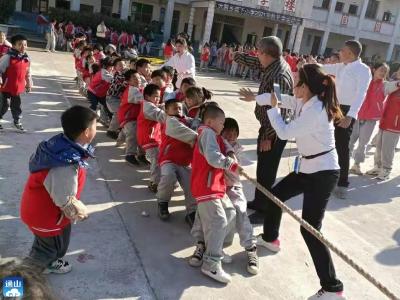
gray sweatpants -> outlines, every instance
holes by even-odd
[[[108,96],[107,95],[106,102],[107,106],[111,113],[113,113],[108,130],[109,131],[114,131],[114,132],[118,131],[119,127],[118,114],[118,110],[120,106],[120,100],[118,97]]]
[[[59,258],[64,257],[68,249],[70,240],[71,228],[71,224],[70,224],[64,228],[62,233],[58,236],[46,237],[42,237],[35,235],[34,241],[28,259],[33,261],[33,263],[44,269],[51,263]]]
[[[126,148],[125,154],[128,155],[137,155],[138,153],[137,132],[137,122],[135,121],[130,121],[132,122],[127,122],[122,129],[120,133],[120,135],[121,135],[125,136]],[[117,138],[120,139],[120,136]]]
[[[206,268],[214,269],[215,264],[220,264],[223,254],[223,248],[226,238],[234,223],[236,212],[230,200],[226,197],[222,198],[198,203],[195,223],[190,234],[195,237],[197,241],[201,241],[201,235],[204,235],[204,240],[206,248],[203,258],[203,264],[206,264]],[[200,228],[197,226],[201,224]]]
[[[236,220],[235,227],[227,236],[226,240],[233,240],[234,233],[237,231],[239,235],[240,241],[241,246],[247,249],[252,248],[256,243],[256,239],[253,234],[253,228],[248,217],[247,212],[247,201],[243,192],[243,188],[240,186],[232,186],[227,188],[226,194],[232,203],[236,211]]]
[[[373,120],[357,120],[354,122],[353,129],[349,143],[350,155],[352,155],[354,159],[356,164],[360,164],[360,163],[364,162],[365,158],[366,150],[367,146],[370,141],[371,137],[377,121]],[[358,139],[358,146],[354,151],[354,146]]]
[[[392,167],[395,151],[396,146],[399,140],[400,133],[396,133],[380,129],[377,136],[376,145],[376,150],[374,158],[374,163],[376,167],[382,168],[386,169],[390,171]]]
[[[159,184],[160,178],[160,168],[158,164],[158,159],[159,151],[158,147],[152,147],[154,148],[147,149],[145,150],[145,154],[147,159],[150,163],[150,181],[156,184]]]
[[[184,193],[186,210],[187,214],[189,214],[196,211],[196,200],[192,197],[191,190],[190,182],[191,174],[191,168],[187,166],[180,166],[176,164],[172,163],[166,163],[160,166],[160,171],[161,175],[160,180],[158,186],[157,196],[158,202],[168,202],[171,200],[175,187],[175,183],[178,181]]]

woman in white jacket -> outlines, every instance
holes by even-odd
[[[300,156],[296,158],[297,166],[296,170],[288,175],[270,191],[282,201],[286,201],[299,194],[303,194],[303,204],[302,217],[316,229],[320,231],[326,207],[332,191],[336,185],[339,175],[339,169],[337,153],[335,150],[334,123],[343,117],[336,95],[335,83],[332,77],[324,73],[318,64],[308,64],[299,70],[299,81],[294,90],[295,96],[283,95],[280,106],[294,111],[295,119],[286,125],[280,114],[275,94],[268,93],[255,96],[249,89],[242,89],[240,93],[245,101],[256,100],[259,105],[269,105],[268,116],[279,138],[283,140],[295,138]],[[321,285],[321,289],[308,299],[344,299],[342,282],[336,278],[335,269],[328,248],[304,229],[301,227],[301,233],[306,243],[313,260]],[[268,201],[264,221],[264,233],[258,237],[257,244],[275,252],[280,251],[280,243],[278,239],[282,210],[271,201]]]

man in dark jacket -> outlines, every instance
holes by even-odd
[[[257,181],[266,188],[270,190],[275,181],[281,156],[287,142],[278,138],[268,119],[267,110],[271,108],[270,106],[260,106],[256,103],[255,115],[261,126],[259,132],[257,143]],[[258,43],[258,48],[257,55],[264,72],[259,89],[258,94],[269,93],[273,90],[274,83],[278,83],[282,94],[292,94],[293,86],[294,85],[291,71],[289,66],[282,56],[282,44],[279,38],[272,36],[262,38]],[[269,199],[256,188],[255,193],[254,201],[250,202],[248,207],[255,210],[260,213],[250,217],[251,221],[255,223],[262,222],[263,218],[262,213],[265,209],[264,203]],[[255,97],[254,93],[247,89],[241,89],[240,95],[246,98],[250,98]],[[289,119],[288,112],[284,111],[282,114],[285,119]]]

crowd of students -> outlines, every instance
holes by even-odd
[[[220,282],[227,283],[231,281],[230,275],[223,270],[222,263],[229,263],[233,260],[222,249],[232,243],[233,234],[237,231],[248,258],[246,268],[250,274],[258,274],[257,244],[275,252],[280,250],[278,237],[281,211],[269,202],[263,234],[255,238],[247,213],[247,203],[239,177],[240,163],[239,124],[232,118],[225,117],[225,112],[212,98],[212,92],[198,85],[193,77],[182,78],[177,89],[173,68],[167,65],[153,70],[148,59],[131,59],[128,66],[112,46],[103,51],[102,45],[89,45],[84,34],[77,34],[72,42],[74,63],[80,89],[90,102],[90,108],[75,106],[63,113],[61,120],[64,133],[41,143],[30,161],[30,175],[22,197],[21,218],[36,236],[29,258],[46,272],[65,273],[71,270],[69,263],[62,259],[68,248],[72,221],[84,220],[88,215],[86,207],[79,199],[84,183],[86,159],[94,156],[90,143],[96,135],[96,119],[108,128],[107,135],[116,141],[116,147],[125,147],[125,163],[135,166],[142,164],[148,165],[150,181],[148,189],[156,195],[158,215],[163,222],[170,218],[169,204],[178,182],[184,192],[187,222],[196,241],[195,250],[189,261],[190,266],[201,267],[203,273]],[[240,93],[249,101],[256,100],[259,106],[269,106],[268,117],[278,136],[283,139],[295,138],[305,160],[298,171],[290,174],[271,190],[284,201],[310,187],[304,199],[305,210],[315,219],[315,228],[320,229],[326,204],[338,178],[340,159],[334,150],[334,125],[345,120],[338,102],[334,77],[323,72],[323,66],[310,62],[299,69],[299,80],[294,90],[296,97],[283,95],[282,105],[296,112],[294,120],[287,125],[279,114],[277,100],[273,93],[262,93],[257,97],[247,90]],[[354,151],[355,165],[352,170],[358,174],[375,122],[380,119],[380,129],[376,139],[375,168],[367,173],[376,175],[383,180],[388,178],[392,166],[395,148],[400,135],[400,81],[385,82],[389,66],[382,64],[374,66],[372,80],[357,119],[352,138],[352,146],[359,139],[359,147]],[[8,109],[9,99],[16,128],[22,130],[20,93],[31,88],[30,61],[25,51],[27,38],[18,35],[11,38],[11,49],[0,60],[2,117]],[[302,232],[314,261],[325,295],[335,294],[337,299],[342,299],[343,285],[336,277],[327,247],[315,243],[308,233]],[[321,202],[321,209],[310,209],[308,203]],[[325,178],[317,188],[312,182]],[[231,71],[232,66],[229,60],[224,65]],[[217,64],[226,62],[217,56]],[[321,164],[310,162],[317,157]],[[316,156],[314,147],[321,148]],[[310,129],[320,130],[315,134]],[[396,74],[400,80],[400,70]]]

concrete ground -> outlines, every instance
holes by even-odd
[[[65,275],[49,275],[49,281],[59,299],[290,299],[305,299],[320,288],[311,259],[300,234],[298,225],[286,213],[283,218],[281,233],[282,252],[274,256],[260,248],[260,274],[251,277],[246,270],[246,258],[237,238],[227,252],[233,256],[234,263],[224,267],[233,277],[233,282],[226,286],[216,283],[188,265],[187,260],[193,250],[193,241],[184,220],[184,210],[182,192],[178,190],[171,204],[172,216],[170,222],[161,222],[156,215],[156,201],[154,195],[147,190],[148,172],[145,167],[134,168],[125,164],[123,149],[114,148],[115,142],[106,137],[104,128],[99,125],[96,140],[96,159],[91,161],[88,180],[82,199],[89,207],[91,214],[88,220],[73,226],[71,242],[67,258],[73,266],[73,271]],[[19,218],[19,201],[28,172],[28,159],[39,142],[61,131],[59,119],[61,112],[72,104],[88,105],[86,100],[79,95],[72,80],[74,76],[72,54],[59,53],[51,54],[33,50],[29,52],[32,58],[35,88],[31,94],[23,96],[24,124],[28,132],[22,135],[11,129],[10,122],[4,125],[8,128],[0,134],[0,252],[3,259],[22,257],[28,253],[32,242],[32,236]],[[348,200],[331,199],[324,222],[323,234],[327,237],[400,297],[400,228],[398,214],[400,210],[400,156],[397,152],[394,164],[393,178],[385,182],[379,182],[367,176],[351,177],[351,187]],[[199,84],[213,91],[215,100],[219,102],[229,116],[235,117],[239,122],[241,130],[240,141],[244,147],[244,165],[248,174],[255,175],[256,151],[255,140],[259,126],[253,114],[254,104],[240,102],[236,94],[240,87],[258,88],[256,83],[228,78],[216,73],[201,73],[198,77]],[[386,299],[383,295],[339,258],[333,255],[338,277],[344,282],[347,299]],[[292,167],[296,148],[296,143],[288,143],[280,165],[279,177],[285,176]],[[299,213],[301,209],[301,197],[289,201],[290,206]],[[369,157],[362,167],[365,171],[372,167],[373,148],[368,150]],[[251,200],[254,188],[244,180],[246,196]],[[262,231],[262,227],[255,227],[256,235]],[[149,212],[148,218],[141,215],[142,211]],[[11,120],[8,113],[6,120]]]

